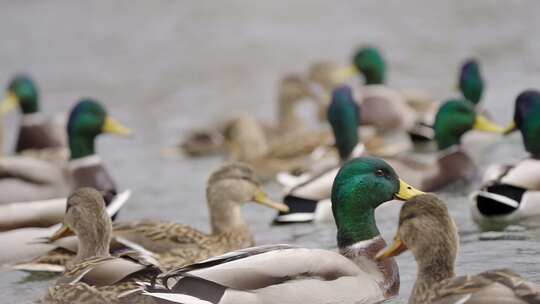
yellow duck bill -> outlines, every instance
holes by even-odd
[[[350,65],[350,66],[343,68],[341,68],[335,72],[333,76],[334,80],[338,83],[342,83],[347,81],[350,78],[358,74],[358,70],[357,69],[354,65]]]
[[[290,208],[286,205],[282,203],[276,202],[269,198],[269,196],[263,191],[259,189],[255,195],[254,194],[253,201],[255,202],[277,210],[283,212],[288,212]]]
[[[397,256],[404,252],[408,250],[407,246],[404,244],[398,236],[397,235],[394,239],[393,243],[388,246],[380,251],[375,257],[376,260],[381,260],[383,259]]]
[[[2,102],[0,102],[0,115],[4,115],[5,114],[16,108],[18,104],[18,99],[14,93],[10,92],[8,92],[6,96]]]
[[[108,116],[107,116],[103,125],[102,130],[105,134],[106,133],[114,134],[122,136],[129,136],[132,134],[131,130],[121,124],[112,118]]]
[[[395,195],[396,198],[402,200],[408,200],[418,195],[425,194],[425,192],[423,192],[415,188],[403,181],[403,180],[399,179],[399,190]]]
[[[49,239],[50,242],[53,242],[65,237],[69,236],[74,235],[74,233],[66,224],[62,224],[62,225]]]
[[[501,133],[505,132],[503,131],[505,130],[501,127],[492,122],[483,115],[477,113],[476,117],[475,122],[473,126],[473,129],[486,132]]]

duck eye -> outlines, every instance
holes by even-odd
[[[380,169],[376,171],[375,174],[377,176],[381,177],[385,176],[385,174],[383,170],[381,169]]]

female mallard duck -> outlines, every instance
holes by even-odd
[[[517,129],[521,132],[525,149],[531,156],[511,165],[495,165],[488,168],[484,177],[484,183],[480,190],[473,194],[472,214],[475,221],[481,224],[496,223],[496,222],[507,223],[517,222],[535,224],[540,216],[540,92],[533,90],[529,90],[521,93],[517,98],[515,103],[514,122],[507,132],[509,133]]]
[[[264,131],[270,139],[279,138],[287,134],[301,132],[304,128],[301,118],[297,116],[296,111],[297,105],[306,100],[312,100],[315,96],[311,91],[307,82],[301,77],[297,75],[288,75],[282,79],[279,85],[278,90],[277,102],[278,106],[277,118],[278,120],[276,126],[263,125]],[[224,147],[223,135],[229,123],[225,123],[212,128],[194,131],[180,144],[180,148],[187,154],[191,156],[202,156],[222,152]]]
[[[405,203],[401,210],[399,218],[399,227],[392,244],[377,254],[377,260],[383,261],[387,258],[396,256],[407,250],[411,251],[418,265],[418,271],[416,281],[409,302],[417,304],[440,304],[461,303],[466,304],[517,303],[540,303],[540,286],[526,280],[510,270],[506,269],[493,270],[474,275],[455,277],[454,266],[459,244],[457,229],[444,203],[432,194],[418,195]]]
[[[76,304],[95,303],[155,303],[151,299],[140,294],[128,292],[138,287],[137,282],[161,271],[153,265],[151,257],[141,255],[134,258],[126,259],[109,256],[109,246],[111,235],[111,221],[105,210],[105,206],[101,193],[91,188],[80,188],[69,196],[62,228],[52,238],[58,238],[68,228],[75,232],[79,241],[77,254],[60,278],[49,288],[45,297],[41,303],[48,304],[72,303]]]
[[[467,59],[461,66],[458,75],[458,84],[459,90],[463,98],[471,102],[478,112],[482,113],[481,106],[479,105],[484,89],[485,83],[481,72],[479,63],[474,59]],[[412,141],[416,143],[422,143],[434,141],[434,134],[433,125],[436,113],[437,113],[437,107],[433,107],[430,111],[425,114],[415,125],[409,132]]]
[[[274,245],[251,248],[231,253],[195,264],[183,267],[157,276],[155,284],[147,285],[145,294],[154,297],[157,303],[282,303],[373,303],[395,296],[399,289],[399,278],[396,262],[389,260],[377,264],[373,256],[386,245],[376,226],[374,214],[376,208],[383,203],[397,198],[405,200],[422,193],[400,180],[392,168],[382,160],[371,158],[358,158],[345,163],[336,177],[332,191],[333,211],[337,228],[337,241],[339,253],[327,250],[302,248],[286,245]]]
[[[264,181],[274,178],[278,172],[301,170],[310,164],[312,159],[311,154],[316,148],[330,144],[331,135],[325,131],[318,131],[308,132],[286,136],[281,139],[270,142],[262,126],[252,117],[248,115],[241,115],[229,124],[224,133],[225,141],[229,155],[232,160],[244,162],[252,166],[257,175]]]
[[[244,203],[252,201],[282,211],[288,210],[285,205],[271,201],[263,191],[253,171],[247,165],[236,163],[223,166],[212,174],[208,180],[207,193],[207,202],[210,215],[211,233],[207,234],[186,225],[170,222],[147,220],[115,224],[113,228],[111,249],[119,250],[126,246],[142,248],[146,251],[150,251],[163,267],[168,268],[176,267],[200,261],[230,251],[253,246],[254,238],[242,216],[241,208]],[[64,266],[72,259],[77,249],[77,245],[74,239],[69,240],[64,239],[56,242],[57,248],[29,263],[20,264],[15,267],[20,270],[44,271],[62,269],[54,266]]]
[[[331,165],[295,178],[281,174],[277,177],[286,188],[287,193],[282,201],[289,207],[289,211],[279,213],[274,220],[274,224],[281,224],[297,222],[309,222],[315,220],[324,220],[320,217],[332,220],[330,197],[333,182],[343,162],[355,157],[361,156],[365,151],[359,137],[358,128],[361,110],[353,98],[351,89],[347,86],[342,86],[334,90],[331,103],[328,109],[327,117],[333,131],[336,149],[340,160]]]
[[[404,156],[384,158],[400,175],[409,180],[420,189],[424,191],[434,191],[462,179],[470,179],[476,175],[476,166],[467,153],[460,148],[460,140],[463,134],[472,129],[494,132],[499,132],[503,130],[494,125],[481,115],[475,113],[473,106],[465,100],[451,100],[442,105],[437,115],[435,123],[436,140],[438,145],[440,154],[435,163],[422,163]],[[289,223],[333,220],[330,214],[329,189],[336,171],[328,171],[292,188],[285,197],[285,202],[291,211],[287,213],[280,213],[274,223]]]
[[[16,144],[15,153],[19,154],[24,153],[41,158],[61,162],[66,160],[68,156],[66,147],[67,143],[64,123],[58,119],[53,119],[46,117],[40,112],[39,99],[39,92],[37,87],[30,77],[21,75],[13,78],[8,86],[6,96],[4,100],[0,105],[0,116],[17,107],[21,110],[22,117]]]
[[[121,135],[127,135],[131,132],[109,117],[101,104],[91,99],[82,99],[71,111],[67,128],[69,146],[71,153],[67,168],[45,161],[23,156],[18,156],[0,159],[0,213],[0,231],[29,226],[49,226],[61,221],[66,202],[65,198],[70,188],[74,189],[86,186],[90,186],[102,191],[108,204],[117,193],[115,184],[95,152],[94,145],[96,136],[103,133],[111,133]]]

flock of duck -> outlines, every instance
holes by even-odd
[[[10,267],[21,271],[58,273],[59,277],[46,292],[42,303],[378,303],[399,294],[399,271],[394,257],[410,249],[418,265],[416,280],[409,303],[540,303],[540,287],[508,269],[500,269],[459,277],[455,275],[454,266],[459,244],[457,228],[444,202],[433,193],[459,181],[473,181],[479,173],[466,147],[478,141],[504,140],[504,135],[520,131],[528,157],[512,164],[494,164],[485,173],[480,186],[470,195],[472,217],[479,225],[502,224],[534,225],[540,217],[540,91],[524,90],[515,100],[513,123],[504,128],[494,125],[481,102],[485,83],[478,62],[469,59],[460,67],[458,80],[461,96],[438,103],[418,89],[399,90],[387,86],[385,61],[377,48],[365,47],[355,51],[350,68],[327,62],[314,64],[306,75],[292,74],[283,78],[278,87],[277,125],[264,124],[247,114],[193,132],[176,148],[165,151],[199,157],[222,153],[230,160],[209,175],[206,191],[211,231],[206,233],[180,223],[156,220],[114,222],[117,212],[129,199],[130,191],[119,191],[96,151],[94,142],[99,134],[108,133],[127,136],[131,131],[109,116],[103,104],[91,98],[80,99],[72,109],[66,122],[40,113],[40,93],[31,77],[17,76],[9,83],[0,111],[0,116],[19,108],[21,121],[14,154],[0,157],[0,240],[31,228],[33,238],[23,240],[27,247],[48,245],[29,259],[11,261]],[[333,222],[337,228],[337,251],[306,248],[285,244],[257,246],[240,209],[247,201],[278,210],[272,224],[279,225],[324,221]],[[403,201],[397,233],[389,246],[381,236],[375,220],[375,208],[394,200]],[[298,105],[305,101],[314,105],[320,128],[308,127],[296,112]],[[276,181],[284,190],[282,202],[275,202],[266,194],[261,182]],[[360,74],[364,82],[359,88],[351,84],[351,77]],[[428,161],[414,158],[412,150],[431,157]],[[488,132],[493,135],[475,135],[474,131]]]

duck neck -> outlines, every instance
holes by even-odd
[[[295,130],[302,126],[301,120],[295,112],[297,103],[299,100],[286,95],[287,94],[283,93],[278,97],[278,128],[280,132],[284,132],[288,130]]]
[[[363,73],[365,80],[365,85],[381,85],[385,83],[385,75],[384,70],[380,69],[369,69],[371,70],[363,71]]]
[[[101,229],[97,225],[93,225],[91,231],[81,232],[77,234],[79,241],[78,249],[76,257],[74,261],[75,264],[81,262],[86,259],[93,257],[105,257],[109,256],[110,249],[109,245],[110,241],[110,230],[105,229]]]
[[[78,134],[69,134],[69,146],[71,154],[70,158],[73,160],[96,154],[94,146],[95,141],[95,137],[86,136]]]
[[[363,208],[358,204],[342,204],[339,210],[335,211],[334,215],[336,219],[336,224],[338,229],[337,234],[338,248],[346,248],[354,244],[364,241],[370,240],[380,236],[380,233],[375,222],[374,208]]]
[[[428,256],[432,258],[432,260],[424,265],[420,261],[417,270],[417,276],[416,280],[409,303],[429,303],[429,297],[430,291],[434,290],[437,284],[446,279],[455,277],[453,259],[448,258],[444,255],[431,254]]]
[[[449,149],[453,147],[457,147],[460,145],[462,133],[458,136],[455,135],[448,132],[441,132],[440,130],[438,133],[436,128],[435,130],[435,138],[437,145],[439,151],[441,151]]]
[[[245,221],[242,215],[240,204],[233,200],[220,197],[219,193],[222,192],[218,190],[209,188],[208,193],[208,206],[210,215],[211,233],[214,235],[224,234],[247,235],[252,236]]]
[[[363,270],[365,271],[377,280],[385,292],[385,296],[390,297],[397,294],[399,291],[399,272],[397,264],[393,258],[378,260],[375,259],[376,254],[386,247],[386,243],[381,236],[376,236],[374,238],[358,242],[344,248],[340,248],[340,253],[351,260]]]

